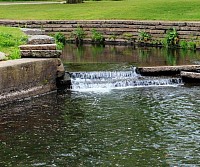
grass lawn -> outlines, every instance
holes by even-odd
[[[0,26],[0,51],[6,53],[8,55],[8,59],[13,59],[20,58],[19,53],[20,53],[19,50],[18,46],[22,44],[25,44],[26,42],[27,37],[26,36],[19,28],[15,28],[5,27]]]
[[[138,20],[183,20],[187,21],[189,20],[196,21],[200,21],[200,0],[123,0],[121,1],[86,1],[81,4],[54,4],[32,5],[0,5],[0,19],[25,20],[94,20],[101,19],[99,20],[108,19],[106,20],[113,19]]]

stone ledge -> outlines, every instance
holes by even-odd
[[[62,52],[58,50],[21,50],[21,57],[24,58],[59,58],[61,56]]]
[[[0,62],[0,105],[6,102],[24,98],[49,92],[57,89],[56,82],[57,77],[60,64],[60,60],[56,58],[47,59],[47,58],[41,59],[43,58],[34,59],[36,58],[24,58],[26,59],[9,60],[4,62]]]
[[[44,44],[36,45],[32,45],[28,44],[30,45],[21,45],[19,46],[20,50],[56,50],[56,44]]]
[[[173,75],[180,74],[181,71],[197,71],[197,69],[200,69],[200,65],[185,65],[181,66],[164,66],[148,67],[138,67],[137,70],[141,75],[147,76],[151,76],[166,75]]]
[[[27,44],[37,45],[42,44],[55,44],[55,39],[52,37],[45,35],[35,35],[31,36],[28,40]]]
[[[25,28],[21,28],[21,29],[25,34],[30,35],[42,35],[46,32],[44,30],[38,29]]]
[[[183,82],[188,83],[199,83],[200,85],[200,73],[196,72],[191,72],[181,71],[180,75],[181,75]]]

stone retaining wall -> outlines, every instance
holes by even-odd
[[[172,28],[176,28],[179,34],[180,39],[192,40],[200,40],[200,21],[196,22],[176,21],[146,21],[124,20],[100,20],[80,21],[82,20],[76,21],[52,21],[54,20],[48,21],[18,21],[4,20],[0,20],[0,25],[3,25],[16,27],[39,28],[43,29],[47,35],[58,32],[62,32],[68,37],[70,36],[72,31],[79,25],[83,27],[89,37],[93,28],[94,28],[103,33],[107,40],[113,35],[116,36],[117,39],[126,40],[125,34],[132,34],[134,38],[138,38],[139,30],[149,32],[154,39],[160,39],[164,37],[168,29]]]
[[[60,64],[60,60],[55,58],[41,58],[37,59],[31,58],[23,58],[25,59],[12,60],[1,62],[0,63],[0,105],[11,101],[28,97],[48,92],[57,89],[56,84],[57,72],[57,68]]]

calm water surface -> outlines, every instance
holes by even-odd
[[[104,47],[102,46],[97,46],[85,45],[78,47],[75,45],[66,45],[64,49],[62,58],[63,62],[67,64],[72,63],[72,64],[77,63],[85,64],[92,63],[111,64],[109,63],[115,64],[122,63],[130,65],[139,66],[150,66],[171,65],[181,65],[200,64],[200,50],[195,51],[191,50],[175,49],[160,48],[146,47],[120,46],[110,46],[108,45]],[[75,70],[79,69],[76,66]]]
[[[200,167],[200,87],[196,86],[177,86],[175,87],[145,87],[125,89],[115,89],[104,92],[82,92],[74,91],[62,93],[53,92],[49,94],[39,97],[31,98],[25,101],[18,102],[0,107],[0,166],[29,167],[33,166],[62,167],[94,167],[92,166],[111,167],[117,166],[126,167],[163,167],[167,166],[172,167],[178,166],[182,167]]]

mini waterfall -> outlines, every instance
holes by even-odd
[[[181,85],[183,84],[181,78],[171,77],[166,78],[156,77],[148,77],[140,76],[142,75],[136,73],[136,69],[135,67],[128,70],[118,71],[104,71],[84,72],[75,72],[71,73],[71,80],[72,86],[71,84],[71,89],[77,91],[89,91],[117,89],[129,88],[136,87],[158,86],[176,86]]]

